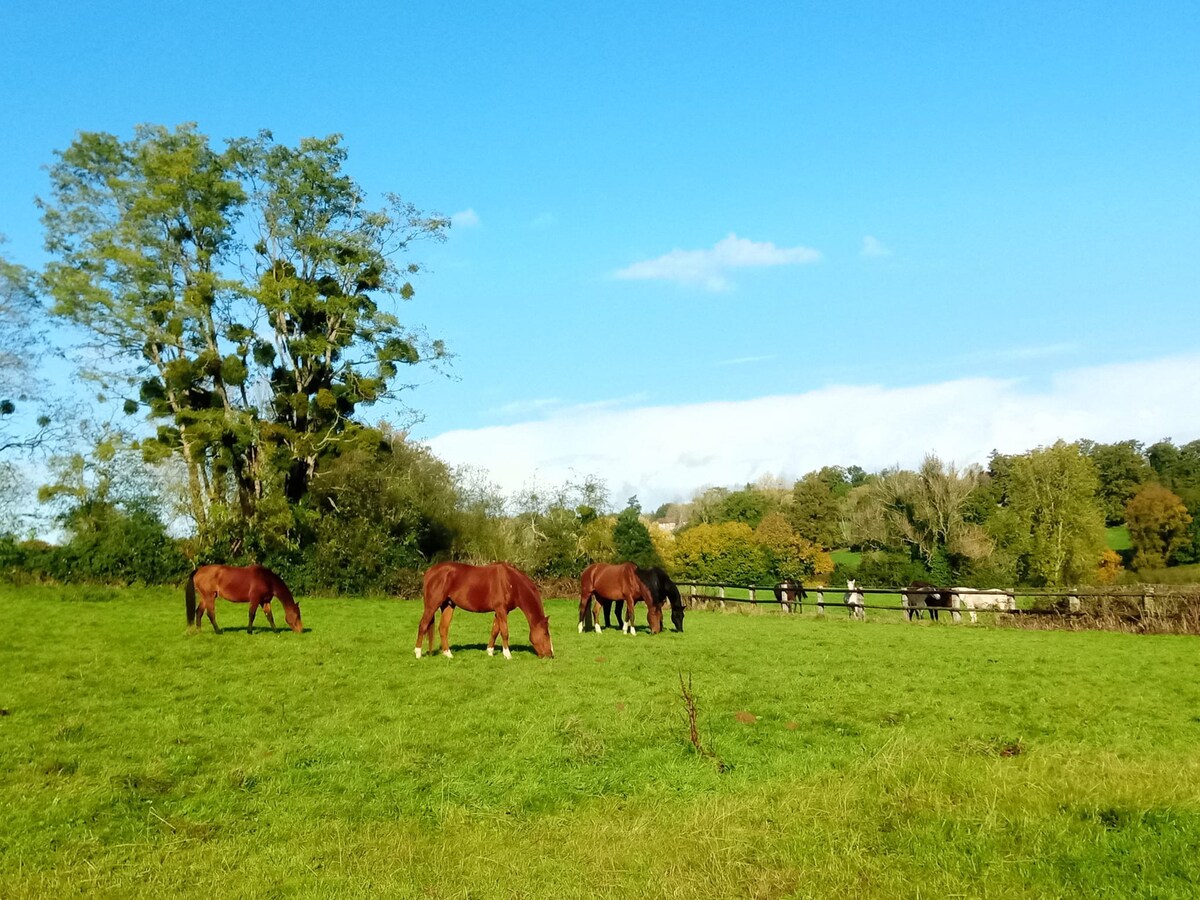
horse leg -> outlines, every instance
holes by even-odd
[[[628,597],[625,602],[626,606],[626,622],[624,628],[629,635],[636,636],[636,629],[634,623],[634,600]]]
[[[453,655],[449,647],[448,635],[453,614],[455,607],[452,605],[448,605],[443,609],[440,624],[440,638],[442,655],[451,659]]]
[[[273,618],[270,599],[261,604],[261,608],[267,619],[273,631],[277,630]]]
[[[614,608],[616,619],[618,629],[624,631],[623,613],[622,612],[623,604],[619,601],[612,604]],[[607,615],[606,616],[606,627],[608,626]],[[607,608],[608,603],[606,603]]]
[[[578,629],[579,633],[583,633],[587,619],[588,612],[591,604],[591,595],[581,594],[581,598],[579,608],[579,620]]]
[[[210,596],[204,598],[204,605],[205,611],[215,633],[221,633],[221,630],[217,624],[215,617],[215,600],[217,595],[215,593]]]
[[[427,652],[432,652],[432,631],[433,621],[437,611],[437,607],[433,605],[427,604],[425,609],[419,622],[418,631],[414,652],[417,659],[420,659],[422,654],[421,644],[423,639],[428,638],[428,645]]]
[[[611,623],[610,614],[612,607],[612,602],[608,600],[602,600],[600,601],[604,614],[604,628],[611,628]],[[618,606],[618,608],[618,618],[620,615]]]
[[[499,610],[496,614],[496,620],[502,641],[503,651],[503,655],[505,659],[512,659],[509,644],[509,633],[507,617],[507,611]]]
[[[247,634],[252,634],[254,621],[258,609],[260,604],[258,599],[251,599],[249,602],[249,614],[247,630]]]
[[[493,619],[490,636],[487,648],[487,655],[490,657],[494,655],[495,644],[500,631],[499,620],[499,616],[497,613]]]

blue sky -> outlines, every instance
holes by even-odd
[[[969,463],[994,446],[1014,451],[1058,438],[1200,438],[1193,374],[1200,368],[1200,8],[1195,4],[895,4],[709,3],[329,4],[119,3],[18,5],[6,11],[0,41],[0,225],[10,257],[33,264],[41,257],[35,195],[46,190],[44,165],[82,129],[129,134],[135,122],[195,122],[216,140],[271,128],[280,139],[342,132],[352,173],[371,191],[395,190],[422,208],[456,215],[450,241],[413,251],[428,268],[405,312],[456,352],[452,380],[427,373],[409,401],[426,415],[413,432],[451,460],[486,467],[503,486],[589,473],[656,503],[709,483],[736,484],[768,473],[794,475],[824,463],[914,464],[926,449]],[[1130,389],[1124,407],[1077,389],[1079,384]]]

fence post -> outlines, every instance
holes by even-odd
[[[726,606],[724,599],[725,595],[725,589],[723,585],[718,587],[719,607],[724,610]]]
[[[824,589],[817,589],[817,613],[819,616],[823,616],[825,612],[824,593]]]
[[[697,594],[697,585],[693,583],[689,587],[690,592],[689,597],[689,608],[693,609],[697,608],[697,602],[696,598]]]
[[[750,609],[753,613],[757,610],[756,603],[756,587],[752,584],[749,588],[749,598],[751,605]]]
[[[1152,586],[1147,586],[1144,591],[1142,598],[1142,610],[1143,618],[1156,616],[1157,608],[1155,600],[1155,588]]]
[[[1068,606],[1068,610],[1073,613],[1078,613],[1081,609],[1081,603],[1079,598],[1074,594],[1067,595]]]

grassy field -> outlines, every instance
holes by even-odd
[[[456,658],[412,658],[418,606],[410,602],[303,599],[306,634],[244,632],[244,607],[218,606],[224,634],[186,635],[179,591],[0,588],[0,897],[64,896],[565,898],[584,897],[1196,897],[1200,888],[1200,659],[1194,637],[1016,631],[993,627],[693,611],[682,635],[576,634],[572,602],[549,602],[557,659],[539,661],[527,648],[526,627],[514,617],[514,660],[484,655],[489,620],[459,612],[453,630]],[[691,747],[679,687],[680,672],[692,678],[702,737],[721,765]]]

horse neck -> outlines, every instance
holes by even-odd
[[[273,595],[283,602],[285,606],[294,606],[295,602],[294,598],[290,590],[279,576],[272,572],[271,575]]]
[[[522,611],[531,624],[546,617],[543,604],[537,595],[527,590],[518,590],[514,592],[514,606]]]

